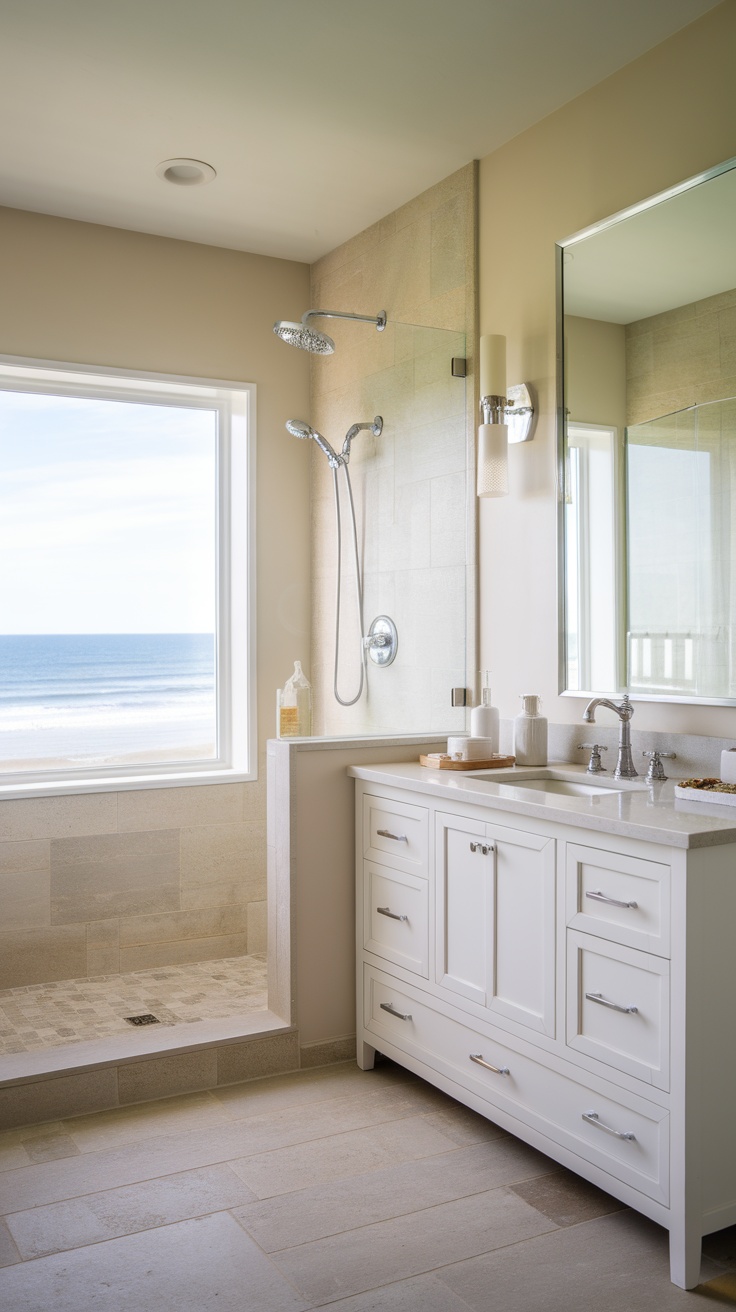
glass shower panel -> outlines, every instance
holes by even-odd
[[[629,604],[628,635],[629,685],[631,691],[730,699],[736,696],[734,641],[736,634],[736,525],[732,519],[736,500],[736,401],[730,400],[704,404],[627,429]]]
[[[467,547],[472,540],[468,482],[468,453],[465,379],[452,376],[452,357],[465,358],[465,334],[416,325],[390,322],[381,337],[354,351],[337,377],[335,390],[325,386],[323,372],[314,422],[336,446],[351,423],[383,416],[383,430],[379,438],[362,432],[353,444],[350,463],[364,581],[364,634],[378,616],[390,616],[398,629],[398,652],[394,663],[382,666],[367,658],[364,694],[353,707],[342,707],[334,697],[336,551],[332,475],[323,458],[313,459],[314,553],[314,628],[312,642],[312,678],[315,694],[315,732],[324,735],[414,733],[465,729],[466,711],[451,706],[451,688],[467,685],[466,638],[473,588]],[[343,565],[338,685],[342,697],[357,692],[360,677],[357,605],[352,570],[344,478],[338,480],[343,508]]]

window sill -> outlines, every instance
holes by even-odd
[[[255,782],[257,778],[257,771],[245,772],[230,768],[218,768],[204,771],[184,771],[152,775],[89,776],[72,779],[0,783],[0,801],[16,800],[31,798],[59,797],[82,794],[213,785],[228,783]]]

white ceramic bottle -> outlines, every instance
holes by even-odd
[[[547,765],[548,723],[547,719],[539,714],[539,705],[541,698],[537,695],[526,694],[521,697],[524,710],[514,719],[514,753],[517,765],[530,766]]]
[[[490,671],[485,671],[480,704],[471,710],[470,723],[470,737],[488,739],[491,747],[491,754],[497,754],[499,750],[499,710],[491,704]]]

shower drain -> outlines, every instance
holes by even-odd
[[[124,1019],[129,1023],[136,1026],[150,1025],[152,1024],[161,1023],[155,1015],[148,1013],[142,1015],[126,1017]]]

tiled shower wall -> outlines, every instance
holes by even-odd
[[[110,792],[0,802],[0,989],[233,956],[266,949],[265,786],[259,782]]]
[[[310,422],[338,448],[350,424],[383,415],[384,431],[378,439],[362,432],[353,442],[350,470],[354,485],[365,586],[365,630],[378,613],[389,613],[399,628],[399,655],[393,666],[381,670],[368,661],[368,689],[356,706],[342,708],[333,696],[336,553],[332,475],[321,451],[312,453],[312,549],[313,611],[311,669],[315,706],[315,733],[331,735],[464,729],[465,713],[450,708],[450,688],[472,679],[475,666],[475,503],[471,492],[474,432],[473,377],[464,380],[451,377],[451,356],[466,355],[472,368],[476,321],[476,167],[470,164],[324,257],[312,269],[311,306],[374,315],[386,309],[389,326],[380,334],[372,325],[342,321],[320,323],[337,341],[334,356],[312,358]],[[359,675],[356,614],[350,566],[344,573],[340,690],[344,697],[356,693]],[[351,560],[347,514],[343,514],[344,556]]]
[[[711,297],[626,325],[626,366],[627,424],[631,425],[663,416],[686,407],[736,396],[736,288]]]

